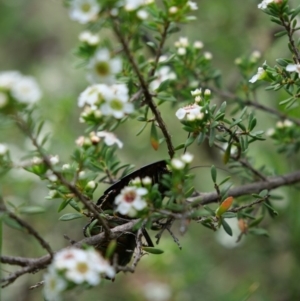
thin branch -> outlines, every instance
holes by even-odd
[[[46,156],[43,149],[40,145],[35,137],[34,137],[32,132],[26,123],[21,117],[17,116],[16,118],[16,122],[20,129],[28,136],[39,153],[42,157],[43,161],[46,165],[53,173],[53,174],[57,176],[58,180],[74,194],[85,206],[88,210],[94,214],[94,216],[104,228],[106,235],[109,239],[111,234],[110,229],[104,219],[100,215],[97,209],[92,202],[88,199],[71,183],[65,179],[61,173],[56,171],[53,167],[50,160],[47,155]]]
[[[53,252],[50,246],[41,236],[41,235],[26,222],[13,213],[9,211],[5,208],[4,203],[1,196],[0,200],[1,199],[2,204],[0,204],[0,211],[3,212],[7,213],[7,215],[18,223],[21,227],[26,229],[30,235],[32,235],[49,254],[52,259],[53,253]]]
[[[258,193],[263,190],[272,190],[282,186],[291,185],[300,182],[300,170],[287,174],[279,176],[271,177],[266,178],[266,181],[260,181],[244,185],[230,189],[226,194],[233,197],[237,197],[245,195],[249,195],[254,193]],[[218,200],[218,196],[216,192],[212,192],[208,193],[199,193],[199,195],[195,197],[189,198],[188,200],[192,206],[202,205],[217,202]]]
[[[119,25],[116,18],[112,17],[114,22],[112,22],[115,33],[122,45],[125,53],[133,69],[137,76],[144,94],[145,100],[154,115],[157,122],[165,138],[168,149],[169,155],[171,159],[175,153],[173,144],[165,123],[161,116],[160,112],[157,107],[153,100],[152,94],[149,92],[148,85],[139,68],[127,43],[123,34],[120,30]]]

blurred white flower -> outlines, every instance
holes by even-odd
[[[194,157],[193,155],[187,152],[181,156],[181,160],[186,163],[188,164],[191,163]]]
[[[130,11],[136,10],[137,9],[141,6],[149,4],[149,3],[153,1],[150,1],[150,2],[146,0],[125,0],[125,10]]]
[[[52,266],[55,270],[59,271],[63,271],[63,274],[67,280],[77,284],[87,283],[93,286],[100,284],[100,276],[103,275],[113,278],[115,274],[115,271],[105,259],[103,259],[97,251],[93,249],[83,250],[75,248],[70,248],[61,251],[56,254],[53,260]]]
[[[145,10],[141,9],[137,11],[137,14],[136,14],[139,19],[144,20],[148,18],[148,12]]]
[[[187,3],[191,10],[198,10],[198,6],[196,2],[192,1],[188,1]]]
[[[184,168],[186,164],[182,160],[175,158],[174,157],[171,161],[171,166],[175,169],[180,170]]]
[[[2,92],[0,92],[0,108],[1,108],[5,107],[8,102],[8,98],[7,94],[6,94]]]
[[[51,156],[50,159],[49,159],[52,165],[56,165],[59,161],[59,156],[57,155],[53,156]]]
[[[107,90],[108,91],[109,90],[108,86],[107,86],[103,84],[96,84],[88,87],[79,95],[78,102],[78,106],[80,107],[84,107],[85,105],[89,105],[92,109],[96,109],[98,104],[100,104],[102,99],[103,99],[103,92],[105,95]]]
[[[212,53],[208,52],[204,52],[204,54],[203,54],[205,59],[207,60],[211,60],[213,57]]]
[[[258,8],[264,10],[262,9],[266,9],[268,5],[274,1],[275,0],[263,0],[259,5],[258,3]]]
[[[127,215],[131,217],[137,216],[137,212],[142,210],[147,207],[147,203],[146,202],[143,198],[143,196],[147,194],[147,189],[142,187],[138,188],[133,186],[128,186],[123,189],[122,189],[120,194],[115,198],[115,203],[117,206],[116,211],[122,214],[123,215]]]
[[[12,86],[21,79],[22,76],[20,72],[16,71],[2,71],[4,72],[0,72],[0,88],[8,90],[11,89]]]
[[[186,54],[186,48],[182,47],[179,47],[177,50],[177,54],[181,56],[182,56]]]
[[[95,54],[90,60],[88,67],[90,71],[88,75],[88,80],[92,83],[105,83],[110,84],[114,83],[115,79],[115,75],[122,70],[122,63],[121,59],[116,57],[112,58],[110,53],[107,48],[102,48],[97,50]]]
[[[97,132],[97,136],[101,138],[104,137],[104,141],[106,145],[110,146],[114,144],[117,144],[118,147],[121,148],[123,147],[123,143],[112,133],[105,131],[99,131],[101,132]]]
[[[56,175],[50,170],[49,169],[46,173],[46,177],[47,177],[49,181],[54,182],[56,182],[58,179]]]
[[[43,292],[45,297],[47,301],[57,301],[61,300],[61,294],[67,287],[67,283],[63,278],[58,275],[55,269],[51,268],[49,268],[47,273],[44,276],[44,285]]]
[[[227,248],[234,248],[240,245],[241,244],[241,240],[240,242],[237,242],[238,236],[239,236],[241,231],[240,230],[238,224],[238,219],[236,218],[227,218],[225,220],[231,228],[232,230],[232,236],[228,235],[222,227],[217,231],[216,236],[216,240],[223,246]]]
[[[261,67],[259,67],[257,72],[258,73],[254,75],[249,81],[249,82],[254,83],[258,80],[259,80],[263,79],[266,75],[266,71]]]
[[[96,0],[72,0],[71,3],[70,10],[69,14],[71,19],[77,21],[82,24],[85,24],[91,21],[95,21],[99,12],[100,12],[101,8],[98,1]]]
[[[1,143],[0,144],[0,156],[1,156],[5,155],[8,151],[7,147],[5,147],[7,146]]]
[[[134,107],[133,104],[128,102],[129,100],[128,89],[126,85],[124,84],[114,84],[116,85],[111,85],[107,91],[106,90],[106,94],[103,93],[103,97],[105,101],[102,105],[101,103],[100,109],[103,115],[109,116],[113,116],[118,119],[123,118],[126,114],[130,114],[134,111]]]
[[[158,89],[161,83],[167,80],[172,80],[176,79],[176,75],[171,69],[169,66],[162,66],[162,67],[158,69],[155,73],[156,79],[151,82],[149,86],[150,90],[154,91],[154,90]]]
[[[180,37],[179,40],[174,43],[175,47],[178,48],[187,48],[189,44],[188,39],[187,37]]]
[[[202,91],[201,87],[199,90],[198,88],[192,91],[191,92],[192,97],[193,96],[197,96],[201,95]]]
[[[97,45],[100,41],[100,37],[96,34],[91,33],[93,32],[87,31],[85,31],[81,33],[80,32],[79,39],[82,42],[88,43],[86,44],[93,46]]]
[[[297,72],[300,76],[300,64],[288,64],[286,67],[286,71],[291,72]]]
[[[172,295],[171,289],[169,285],[159,282],[149,282],[151,283],[147,283],[143,288],[144,294],[147,300],[152,301],[167,301],[171,299],[171,295]]]
[[[40,89],[36,81],[33,77],[29,76],[23,76],[17,80],[12,86],[11,89],[11,93],[14,98],[19,102],[22,103],[31,104],[36,102],[41,99],[42,94]]]
[[[205,46],[204,45],[202,41],[195,41],[193,45],[194,48],[197,49],[201,49]]]
[[[200,113],[201,107],[194,103],[194,104],[186,106],[177,110],[175,114],[178,119],[181,120],[185,118],[185,117],[189,115],[193,115],[195,117],[194,120]]]
[[[174,6],[173,6],[169,8],[169,13],[172,14],[176,14],[178,11],[178,7]]]

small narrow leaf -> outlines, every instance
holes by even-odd
[[[142,247],[143,250],[149,253],[154,254],[161,254],[165,252],[163,250],[151,247]]]
[[[159,146],[159,141],[156,127],[154,122],[152,122],[151,128],[150,141],[152,146],[154,150],[158,150]]]
[[[211,176],[214,183],[216,183],[217,179],[217,173],[216,169],[214,165],[212,165],[211,168]]]
[[[68,213],[63,215],[58,219],[61,221],[67,221],[80,218],[84,217],[84,215],[79,213]]]
[[[228,235],[232,236],[233,232],[232,234],[232,230],[228,223],[222,218],[221,223],[223,227],[223,228]]]

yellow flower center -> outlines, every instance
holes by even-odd
[[[77,263],[76,269],[81,273],[84,274],[88,271],[88,265],[84,262],[81,262]]]

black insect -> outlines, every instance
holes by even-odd
[[[153,185],[158,183],[158,191],[162,194],[167,190],[161,183],[161,179],[164,174],[170,174],[170,171],[168,170],[166,161],[162,160],[145,166],[127,175],[109,187],[98,200],[97,204],[102,211],[107,213],[111,212],[112,214],[114,207],[114,201],[124,187],[128,186],[129,183],[136,178],[141,178],[150,177]],[[136,244],[136,235],[137,231],[129,231],[131,232],[122,233],[117,239],[117,243],[114,252],[111,257],[112,260],[116,254],[118,265],[123,266],[127,265],[131,260]],[[107,221],[108,226],[111,228],[126,223],[130,218],[130,217],[118,214],[115,219]],[[94,218],[84,229],[84,235],[88,237],[87,231],[93,222],[93,226],[90,232],[90,235],[96,235],[103,231],[101,226],[98,225]],[[104,256],[111,241],[112,240],[108,239],[96,246],[96,249],[100,251]],[[141,229],[148,246],[152,247],[154,246],[149,235],[145,229]],[[95,221],[97,225],[94,225]]]

